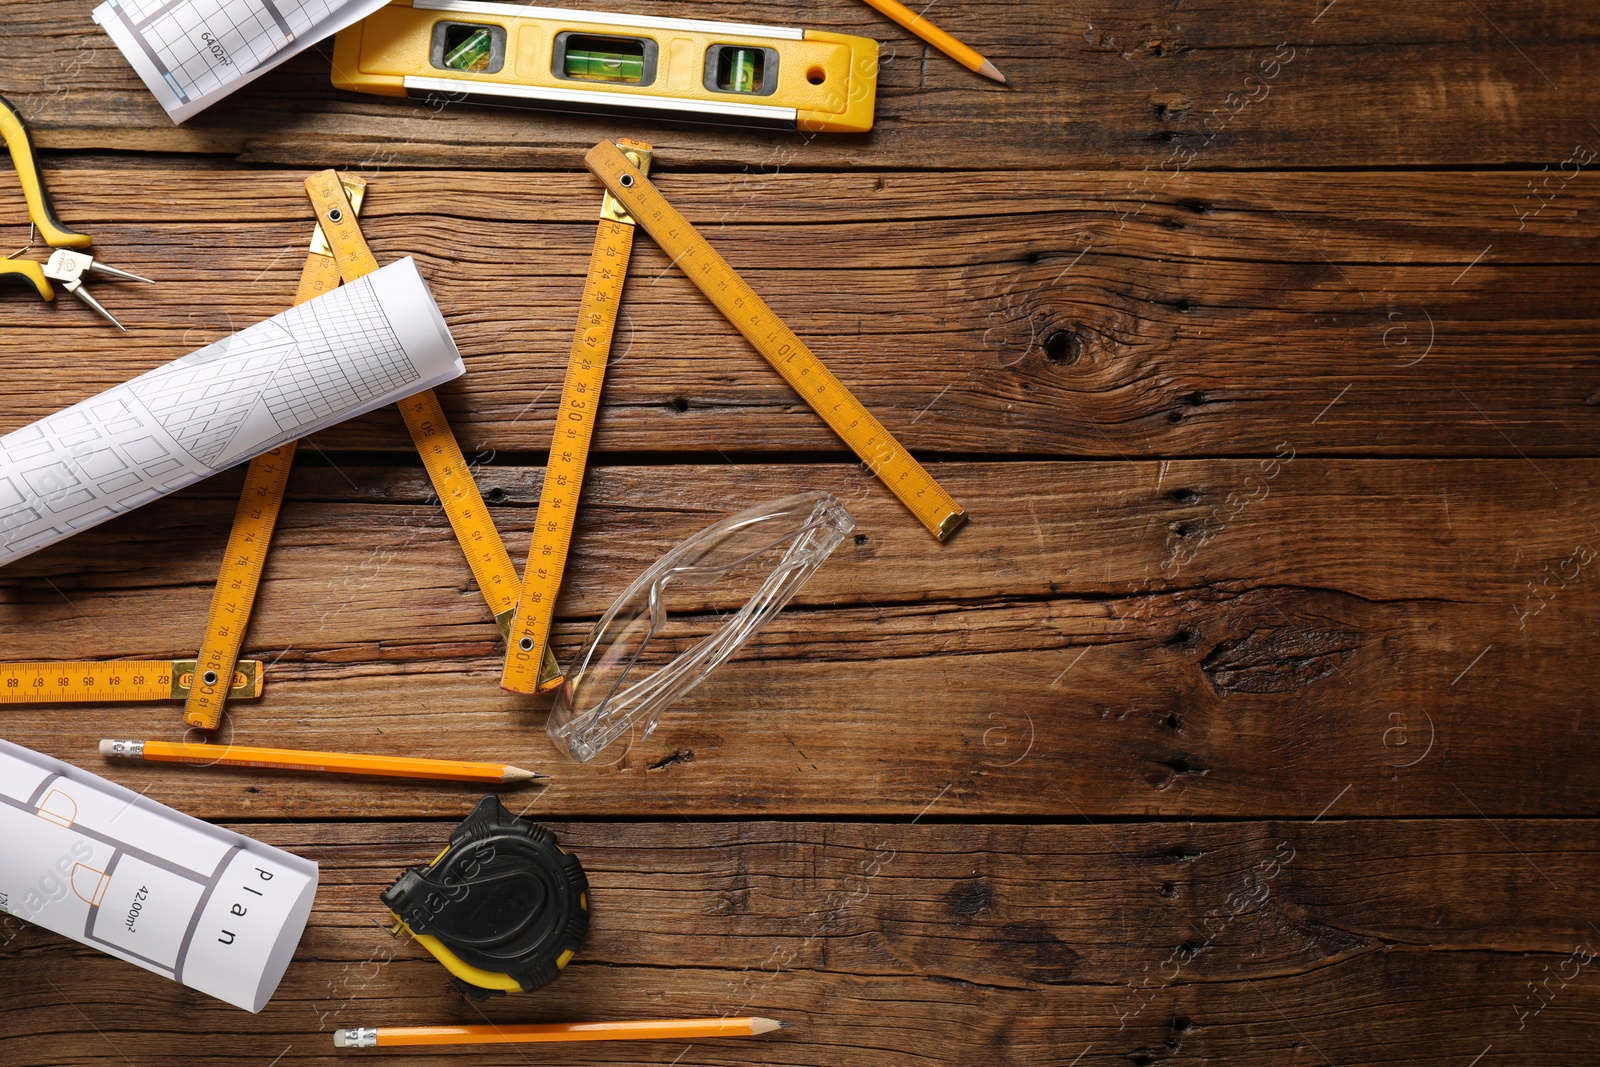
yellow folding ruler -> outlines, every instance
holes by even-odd
[[[707,297],[941,542],[968,517],[961,507],[870,413],[648,181],[649,146],[603,141],[587,154],[586,163],[608,189],[572,348],[518,612],[509,640],[501,687],[520,694],[542,691],[532,674],[547,641],[574,521],[592,427],[631,248],[634,223],[641,224]]]
[[[612,142],[607,139],[586,154],[586,164],[628,212],[739,331],[939,540],[944,541],[967,517],[961,507],[801,341]]]
[[[258,458],[249,467],[214,597],[198,663],[200,672],[188,697],[184,719],[192,725],[208,730],[217,728],[229,693],[219,684],[236,663],[287,482],[295,447],[292,443]],[[398,404],[453,530],[503,635],[508,632],[520,582],[434,393],[429,389]],[[307,179],[306,186],[319,221],[296,297],[298,303],[377,269],[377,264],[355,221],[362,183],[344,182],[331,169]],[[547,656],[541,673],[559,678],[559,670],[552,656]]]
[[[535,668],[549,653],[548,640],[571,537],[633,241],[635,222],[608,191],[604,198],[572,345],[517,612],[508,639],[508,650],[501,685],[509,691],[523,693],[543,692],[559,683],[535,678]],[[642,173],[648,172],[652,147],[641,142],[622,140],[619,148]]]
[[[237,660],[238,652],[262,572],[296,448],[293,441],[257,457],[250,465],[226,550],[224,571],[214,596],[201,658],[207,665],[200,684],[219,717],[224,699],[248,699],[262,695],[264,673],[258,660]],[[52,703],[190,700],[198,661],[121,661],[0,664],[0,703]],[[336,287],[341,280],[320,223],[314,233],[293,303],[299,305]],[[364,199],[366,182],[357,176],[341,179],[352,210],[358,212]],[[233,679],[225,690],[218,683],[223,676]]]
[[[0,704],[148,702],[185,699],[193,686],[196,661],[148,661],[45,662],[0,664]],[[232,699],[258,699],[263,691],[264,674],[259,660],[242,660],[237,663],[229,694]]]

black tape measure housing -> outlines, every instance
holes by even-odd
[[[581,944],[589,928],[588,881],[577,857],[561,849],[550,830],[510,814],[495,796],[487,796],[451,835],[448,849],[430,865],[408,869],[382,896],[383,902],[414,935],[432,935],[461,961],[482,971],[508,976],[524,991],[534,991],[552,982]],[[476,985],[457,974],[454,984],[476,997],[505,992]]]

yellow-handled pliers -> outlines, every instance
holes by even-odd
[[[57,217],[41,176],[36,152],[21,115],[9,101],[0,96],[0,129],[16,168],[33,226],[46,243],[56,250],[45,264],[9,257],[0,260],[0,282],[19,281],[29,283],[43,300],[52,301],[55,294],[51,282],[56,282],[120,329],[125,329],[82,285],[83,276],[90,273],[144,282],[150,279],[103,264],[81,250],[91,245],[91,236],[68,229]]]

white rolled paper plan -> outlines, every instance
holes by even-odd
[[[318,883],[318,867],[313,862],[193,818],[83,770],[0,739],[0,910],[247,1010],[259,1013],[275,991],[303,934]]]
[[[451,380],[466,370],[441,314],[412,259],[407,258],[0,438],[0,566],[286,443]]]

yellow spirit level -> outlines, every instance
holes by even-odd
[[[335,87],[373,94],[421,98],[436,96],[497,105],[631,117],[649,117],[807,132],[867,132],[874,122],[879,47],[876,41],[862,37],[794,28],[548,8],[473,0],[398,0],[336,35],[332,80]]]

